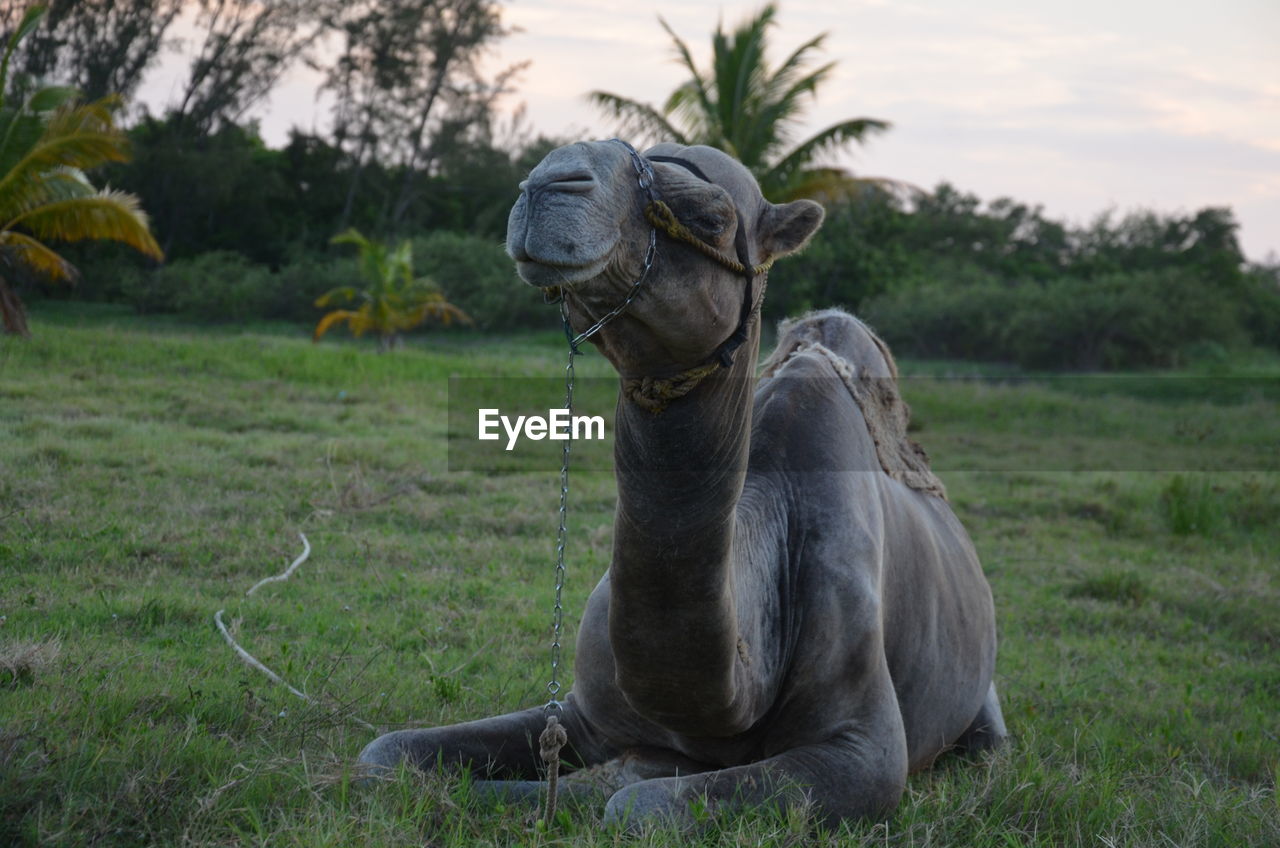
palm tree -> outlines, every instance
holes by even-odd
[[[841,167],[817,165],[815,160],[890,127],[887,121],[865,117],[841,121],[796,144],[791,144],[806,100],[832,74],[834,62],[810,70],[809,55],[822,47],[827,35],[822,33],[799,46],[776,70],[769,67],[766,57],[768,29],[774,25],[777,8],[772,2],[728,36],[719,25],[712,37],[713,60],[709,71],[699,71],[689,48],[660,16],[660,23],[672,39],[680,62],[692,76],[672,93],[660,111],[648,104],[608,92],[592,91],[587,98],[620,123],[622,132],[648,141],[669,140],[684,144],[702,144],[716,147],[734,156],[755,174],[766,197],[778,202],[802,197],[831,198],[847,194],[862,183]]]
[[[128,160],[126,137],[113,123],[114,97],[82,104],[77,91],[63,87],[42,87],[10,104],[7,100],[9,62],[20,41],[34,29],[45,10],[41,5],[29,8],[9,40],[0,67],[0,318],[7,333],[27,335],[25,309],[5,278],[25,268],[52,280],[74,282],[79,272],[44,242],[107,239],[124,243],[157,260],[164,258],[134,195],[94,188],[83,171],[107,162]]]
[[[432,319],[447,325],[454,320],[470,324],[472,320],[461,309],[449,303],[430,277],[414,277],[411,241],[405,239],[395,249],[367,238],[353,228],[333,237],[332,244],[353,244],[358,248],[360,270],[368,285],[363,290],[350,286],[336,288],[321,296],[315,303],[317,307],[327,307],[336,302],[360,302],[357,309],[336,309],[323,316],[315,329],[313,339],[317,342],[333,325],[345,323],[357,338],[370,330],[378,333],[382,352],[390,350],[399,345],[399,334]]]

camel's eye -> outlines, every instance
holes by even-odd
[[[718,235],[724,231],[725,227],[725,222],[723,218],[717,215],[709,215],[699,221],[700,228],[710,235]]]
[[[685,223],[688,228],[705,241],[712,242],[719,242],[721,238],[730,227],[731,222],[719,210],[696,210]]]

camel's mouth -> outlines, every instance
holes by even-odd
[[[535,259],[531,257],[516,259],[516,272],[522,280],[531,285],[544,288],[552,286],[571,287],[596,278],[605,272],[611,262],[612,250],[598,259],[588,262],[559,262]]]

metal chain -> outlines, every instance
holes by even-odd
[[[557,697],[561,689],[559,678],[562,647],[563,612],[562,597],[566,569],[565,562],[569,485],[569,468],[571,440],[567,439],[562,442],[562,464],[560,472],[560,494],[556,550],[554,603],[552,620],[553,632],[551,651],[550,676],[546,688],[550,698],[544,708],[548,714],[562,711],[562,706]],[[569,347],[565,376],[565,407],[569,415],[573,415],[573,394],[575,381],[574,358],[580,354],[579,346],[625,310],[638,294],[651,269],[656,251],[656,229],[651,228],[641,271],[622,302],[612,309],[582,332],[574,335],[570,326],[566,301],[561,297],[560,308],[562,321]],[[647,204],[655,201],[654,173],[651,165],[627,142],[616,138],[610,140],[621,145],[628,151],[637,174],[638,185],[645,194]]]
[[[565,560],[569,482],[569,464],[571,440],[567,439],[562,442],[562,464],[560,472],[560,496],[556,547],[555,586],[553,613],[553,637],[551,647],[550,679],[546,687],[550,697],[545,709],[549,712],[559,710],[561,706],[557,697],[561,687],[558,678],[561,655],[562,624],[563,620],[562,594],[566,571]],[[574,358],[577,353],[571,341],[565,373],[565,407],[572,417],[572,409],[574,382]],[[567,322],[563,300],[561,306],[562,318]]]

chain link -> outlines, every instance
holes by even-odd
[[[550,698],[544,709],[549,713],[561,711],[559,675],[562,649],[563,619],[562,596],[566,572],[565,557],[567,538],[570,451],[571,440],[567,439],[562,442],[562,464],[560,472],[560,493],[556,550],[554,603],[552,617],[553,630],[550,663],[550,676],[546,688]],[[569,415],[573,415],[573,396],[575,380],[574,359],[580,353],[579,346],[625,310],[636,297],[652,266],[656,251],[656,229],[651,227],[641,272],[622,301],[584,331],[575,335],[570,326],[566,302],[562,296],[559,302],[561,317],[569,347],[565,376],[565,407]],[[646,203],[651,203],[657,198],[653,189],[655,176],[651,165],[628,142],[615,138],[610,140],[621,145],[628,151],[637,175],[637,183],[646,196]]]

